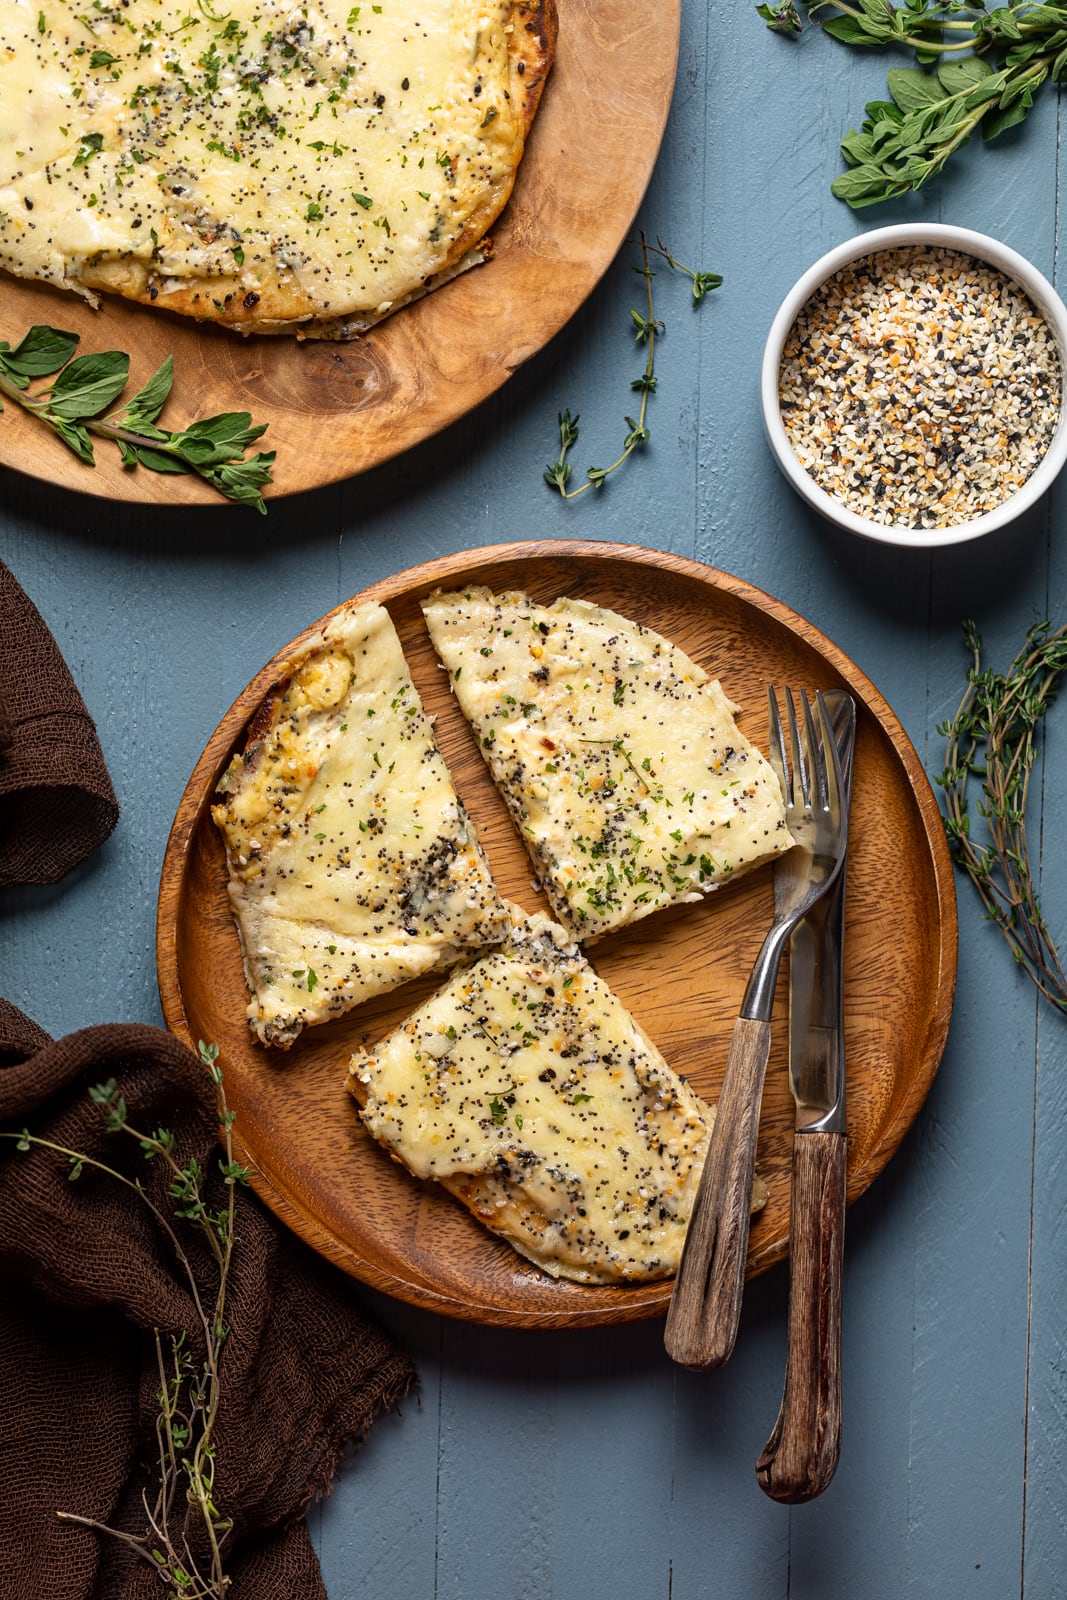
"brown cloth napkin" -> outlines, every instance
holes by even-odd
[[[0,562],[0,886],[55,883],[109,836],[118,818],[118,807],[93,723],[46,623],[10,572]]]
[[[187,1281],[142,1201],[114,1179],[87,1168],[75,1182],[62,1155],[0,1139],[0,1596],[7,1600],[152,1600],[164,1591],[153,1570],[107,1537],[57,1520],[59,1509],[140,1531],[138,1504],[150,1471],[158,1385],[153,1330],[186,1330],[196,1349],[200,1333]],[[310,1501],[328,1491],[346,1442],[362,1437],[382,1408],[395,1407],[414,1382],[412,1365],[360,1308],[353,1285],[279,1226],[248,1189],[239,1189],[217,1445],[216,1502],[236,1522],[227,1557],[231,1600],[324,1600],[325,1590],[303,1516]],[[194,1156],[217,1171],[215,1094],[205,1067],[165,1031],[139,1024],[91,1027],[54,1042],[15,1008],[0,1000],[0,1127],[30,1132],[100,1159],[141,1181],[166,1216],[172,1215],[165,1169],[145,1159],[129,1135],[107,1132],[101,1108],[88,1099],[87,1087],[116,1077],[134,1127],[174,1131],[181,1165]],[[205,1254],[190,1254],[203,1290],[211,1292]]]

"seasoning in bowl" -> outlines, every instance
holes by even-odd
[[[785,342],[778,376],[781,421],[797,459],[816,484],[852,512],[880,524],[931,530],[959,526],[999,507],[1021,488],[1047,452],[1059,419],[1062,388],[1061,357],[1051,328],[1022,289],[1000,270],[959,251],[922,245],[876,252],[848,264],[823,283],[802,308]]]

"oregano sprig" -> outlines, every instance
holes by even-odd
[[[152,1497],[145,1491],[142,1504],[147,1529],[140,1535],[114,1529],[96,1519],[58,1510],[59,1517],[120,1541],[151,1567],[175,1600],[224,1600],[230,1588],[223,1558],[232,1523],[216,1503],[214,1431],[222,1399],[221,1357],[229,1332],[225,1309],[233,1253],[236,1187],[248,1182],[249,1170],[234,1159],[231,1132],[236,1115],[226,1104],[218,1045],[199,1042],[199,1054],[216,1088],[222,1157],[217,1164],[224,1184],[222,1205],[209,1204],[206,1189],[208,1174],[194,1157],[184,1167],[176,1160],[174,1132],[163,1127],[147,1133],[130,1124],[127,1105],[114,1079],[91,1087],[88,1094],[105,1115],[107,1131],[133,1138],[147,1161],[160,1161],[169,1171],[168,1194],[173,1203],[173,1217],[190,1225],[207,1246],[215,1269],[213,1297],[204,1294],[192,1267],[181,1231],[150,1197],[139,1180],[100,1160],[29,1132],[0,1131],[0,1138],[15,1140],[17,1150],[46,1149],[67,1160],[69,1180],[77,1181],[89,1167],[131,1190],[151,1214],[185,1276],[201,1331],[203,1354],[195,1358],[184,1332],[169,1337],[169,1350],[157,1329],[155,1345],[159,1382],[156,1426],[157,1480]],[[207,1558],[195,1556],[193,1545],[204,1542]]]
[[[963,623],[965,645],[971,656],[966,690],[954,718],[937,729],[947,738],[945,769],[936,780],[945,793],[945,827],[956,863],[972,881],[990,920],[998,927],[1015,957],[1041,992],[1061,1011],[1067,1011],[1067,978],[1041,909],[1029,852],[1026,822],[1030,777],[1039,750],[1035,741],[1038,726],[1053,702],[1067,668],[1067,626],[1054,630],[1047,620],[1033,627],[1005,675],[981,667],[982,640],[972,620]],[[977,786],[976,814],[984,823],[985,840],[978,837],[969,806],[973,786]]]
[[[643,373],[631,381],[631,389],[641,395],[637,418],[625,416],[627,430],[619,457],[609,467],[589,467],[584,480],[579,486],[571,489],[572,467],[567,455],[579,439],[579,415],[566,410],[558,414],[559,454],[544,470],[544,481],[566,500],[574,500],[590,489],[602,489],[607,478],[651,438],[647,415],[649,396],[656,392],[655,353],[657,337],[665,331],[664,323],[655,316],[652,285],[655,274],[650,263],[651,256],[661,258],[671,270],[689,277],[693,307],[699,306],[709,292],[722,284],[722,277],[716,273],[691,269],[674,257],[659,238],[652,246],[642,231],[637,241],[641,252],[641,265],[633,269],[645,281],[644,309],[630,308],[630,321],[635,341],[647,347]]]
[[[833,193],[855,209],[889,199],[921,187],[942,171],[949,159],[979,128],[987,142],[1027,117],[1042,84],[1067,80],[1067,0],[1016,0],[988,9],[985,0],[905,0],[897,6],[886,0],[808,0],[807,18],[839,41],[858,48],[898,47],[913,53],[917,66],[891,69],[887,76],[889,100],[868,103],[861,129],[848,132],[840,146],[850,169],[832,182]],[[757,10],[772,30],[791,36],[800,32],[804,22],[796,0],[758,5]]]
[[[173,358],[168,356],[142,389],[115,410],[109,410],[122,394],[128,381],[130,357],[121,351],[106,351],[75,355],[80,335],[37,324],[14,347],[0,339],[0,396],[13,401],[50,428],[86,465],[95,465],[93,435],[116,443],[124,466],[165,473],[197,475],[227,499],[265,511],[262,489],[272,481],[273,451],[247,456],[245,451],[266,431],[266,424],[252,424],[249,413],[224,413],[195,422],[181,430],[166,430],[157,424],[174,382]]]

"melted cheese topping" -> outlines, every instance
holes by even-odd
[[[466,1203],[485,1224],[551,1275],[601,1283],[669,1276],[676,1271],[714,1114],[670,1068],[627,1010],[559,929],[542,917],[526,921],[516,913],[511,947],[483,957],[449,983],[384,1042],[352,1058],[352,1083],[368,1130],[417,1177],[436,1179]]]
[[[543,608],[519,592],[496,596],[484,588],[433,596],[423,605],[429,630],[489,767],[539,871],[543,886],[561,920],[585,942],[672,902],[693,900],[791,846],[780,787],[772,768],[736,727],[735,706],[699,666],[661,636],[604,608],[569,598]]]
[[[243,756],[235,756],[219,787],[224,797],[212,813],[226,840],[231,903],[237,920],[251,995],[249,1022],[262,1042],[288,1046],[304,1025],[340,1014],[361,1001],[456,959],[467,948],[500,941],[508,922],[479,844],[439,753],[387,612],[374,603],[344,609],[306,653],[288,667],[288,679],[267,702]]]
[[[523,146],[522,78],[512,85],[511,0],[429,0],[415,8],[405,0],[229,0],[176,7],[167,0],[95,0],[76,11],[69,0],[0,0],[0,266],[79,291],[99,287],[267,331],[307,318],[321,319],[340,335],[356,331],[454,266],[506,201]]]

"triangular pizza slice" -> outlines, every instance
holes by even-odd
[[[660,635],[603,607],[566,597],[544,607],[520,592],[497,594],[477,587],[431,596],[422,606],[433,642],[496,783],[537,868],[540,880],[558,918],[584,942],[675,902],[693,900],[792,846],[778,780],[765,759],[740,731],[734,718],[738,708],[700,666]]]
[[[658,1049],[561,928],[541,915],[529,919],[515,908],[510,942],[454,973],[443,988],[388,1037],[352,1058],[350,1085],[367,1129],[417,1178],[435,1180],[465,1204],[483,1224],[550,1275],[587,1283],[611,1284],[663,1278],[675,1274],[715,1114],[667,1064]],[[765,1202],[766,1188],[756,1179],[754,1205]]]
[[[250,994],[249,1024],[263,1043],[288,1047],[305,1025],[337,1016],[360,1002],[428,971],[450,964],[469,948],[500,941],[508,922],[480,845],[434,741],[392,622],[380,604],[343,607],[320,634],[284,667],[250,727],[246,748],[234,757],[221,781],[213,817],[225,837],[231,905],[238,925]]]

